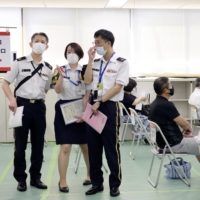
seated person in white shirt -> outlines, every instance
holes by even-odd
[[[195,90],[194,91],[190,96],[189,101],[188,101],[190,105],[197,106],[195,107],[200,108],[200,78],[199,76],[196,80],[195,86]]]

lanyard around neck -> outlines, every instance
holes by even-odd
[[[79,80],[77,82],[72,81],[69,76],[67,78],[67,72],[66,67],[64,68],[65,72],[65,77],[63,77],[69,79],[69,80],[73,85],[78,86],[79,85],[78,82],[80,79],[79,78],[80,76],[81,71],[79,69],[78,72],[78,78]]]
[[[115,53],[116,52],[113,52],[105,66],[102,72],[103,59],[101,62],[99,74],[99,80],[98,84],[101,83],[102,78],[105,71],[109,63],[111,58],[112,58]]]

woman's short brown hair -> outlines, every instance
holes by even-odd
[[[80,45],[76,43],[69,43],[66,47],[65,49],[64,56],[67,60],[67,55],[66,55],[68,47],[71,46],[71,47],[78,56],[79,57],[79,61],[82,57],[83,59],[84,53]]]

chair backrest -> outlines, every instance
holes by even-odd
[[[168,150],[169,150],[171,154],[175,154],[174,153],[171,148],[162,131],[158,125],[158,124],[152,121],[148,120],[152,129],[154,129],[155,132],[159,132],[161,135],[165,143],[165,148],[164,146],[163,153],[167,152],[166,151],[166,148],[168,148]],[[156,142],[155,140],[156,146],[158,146]]]
[[[126,114],[126,115],[130,116],[126,108],[123,104],[124,103],[118,102],[120,110],[120,115],[123,116],[124,116],[123,111],[124,110]]]
[[[146,137],[149,143],[153,148],[155,144],[154,142],[155,141],[151,139],[152,132],[151,131],[149,132],[147,131],[145,126],[143,124],[140,118],[135,110],[131,108],[129,108],[131,114],[130,117],[131,120],[133,125],[135,125],[136,122],[140,124],[139,125],[142,127],[142,131],[143,130]]]

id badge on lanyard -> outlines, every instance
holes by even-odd
[[[79,80],[78,82],[78,86],[76,87],[76,91],[78,95],[85,95],[86,91],[85,84],[83,80]]]

